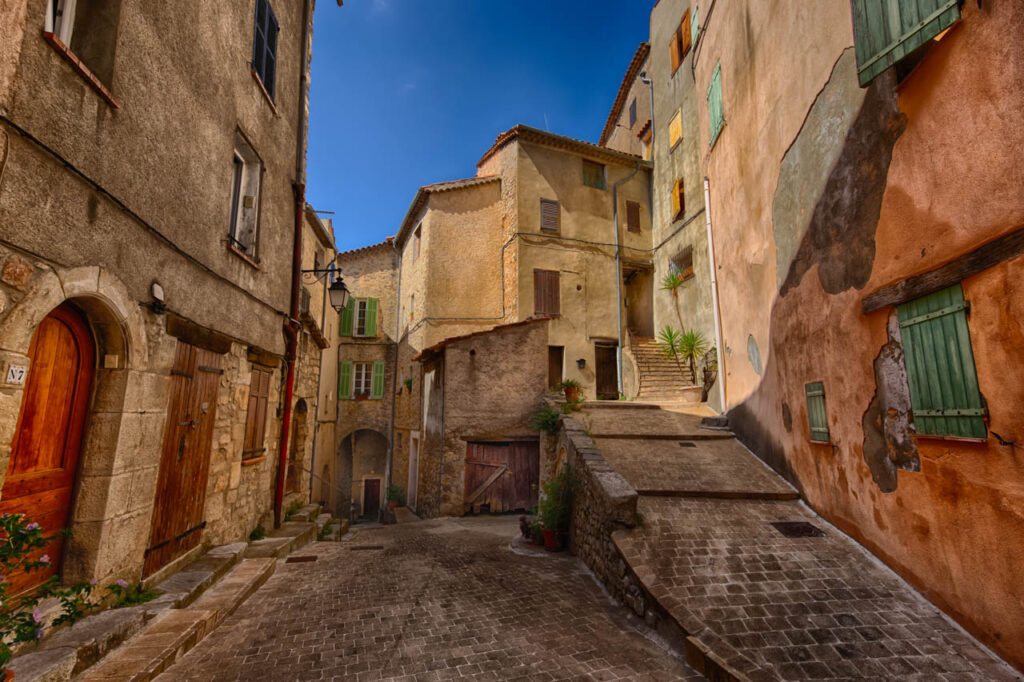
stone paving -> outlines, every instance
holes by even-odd
[[[697,675],[624,609],[613,604],[575,558],[518,546],[517,520],[512,517],[435,520],[354,532],[341,543],[316,543],[297,554],[317,557],[315,562],[281,563],[275,575],[212,634],[159,678],[160,682],[239,680],[443,680],[467,678],[481,680],[701,680]]]

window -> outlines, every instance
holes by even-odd
[[[685,214],[685,193],[684,184],[682,179],[676,179],[671,193],[672,211],[672,220],[677,220],[682,218]]]
[[[604,165],[593,162],[584,159],[582,163],[583,171],[583,184],[587,186],[599,189],[606,189],[605,178],[605,169]]]
[[[418,225],[414,233],[413,256],[413,264],[418,260],[420,254],[420,250],[422,231],[422,224]]]
[[[534,283],[535,315],[560,315],[560,302],[559,287],[560,279],[558,271],[534,270]]]
[[[272,372],[267,369],[253,367],[251,374],[247,411],[244,434],[242,456],[243,460],[261,457],[265,451],[264,443],[265,427],[270,384]]]
[[[690,39],[691,45],[695,47],[697,43],[699,34],[699,5],[694,4],[694,7],[690,25],[691,38]]]
[[[120,0],[48,0],[44,28],[46,32],[54,34],[81,62],[89,71],[109,86],[112,80],[117,31],[119,22]]]
[[[943,32],[960,18],[960,2],[956,0],[918,0],[911,2],[896,0],[851,0],[852,7],[855,49],[860,84],[865,87],[876,77],[890,67],[896,65]]]
[[[827,421],[827,415],[825,407],[825,394],[822,382],[813,382],[805,385],[810,438],[812,442],[830,443],[830,436]]]
[[[338,395],[340,399],[367,399],[378,400],[383,398],[385,377],[385,365],[384,361],[366,362],[343,361],[340,366]]]
[[[987,438],[987,427],[985,421],[986,410],[980,392],[966,316],[968,306],[960,284],[945,289],[897,307],[915,428],[920,435],[968,438]]]
[[[362,298],[358,299],[350,299],[346,308],[341,311],[339,331],[340,336],[363,337],[372,338],[377,336],[379,303],[377,298]]]
[[[276,51],[279,28],[276,18],[268,0],[256,0],[255,25],[254,31],[252,69],[254,73],[262,84],[270,99],[275,100]]]
[[[689,51],[692,43],[691,32],[691,27],[690,12],[688,9],[684,14],[679,26],[674,34],[670,44],[670,53],[672,72],[674,74]]]
[[[560,229],[560,205],[558,201],[540,199],[540,230],[546,232],[557,233]]]
[[[637,117],[637,102],[635,98],[631,102],[629,109],[629,128],[632,129],[636,123]]]
[[[641,138],[642,155],[641,155],[644,160],[651,160],[652,156],[652,132],[649,127]]]
[[[230,244],[250,258],[255,259],[257,254],[257,240],[261,175],[262,168],[259,158],[244,138],[236,133],[235,149],[232,161],[232,178],[229,231],[228,238]]]
[[[677,275],[684,280],[694,277],[693,256],[692,246],[688,246],[671,259],[669,265],[670,272]]]
[[[682,137],[681,111],[677,110],[670,121],[669,134],[670,150],[674,149],[679,143]]]
[[[555,388],[559,386],[563,379],[564,353],[564,346],[549,346],[548,384],[550,388]]]
[[[627,229],[632,232],[641,232],[640,221],[640,203],[626,200],[626,219]]]
[[[410,320],[415,319],[415,296],[413,293],[410,297]]]
[[[721,85],[721,64],[717,63],[709,85],[707,97],[709,114],[710,130],[710,139],[709,146],[714,145],[724,124]]]

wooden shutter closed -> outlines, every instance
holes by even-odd
[[[377,331],[378,303],[378,298],[367,298],[366,302],[365,332],[364,337],[377,337]]]
[[[987,428],[984,418],[987,413],[980,392],[966,316],[967,304],[964,299],[962,288],[959,284],[899,306],[898,315],[915,427],[919,434],[971,438],[987,438]]]
[[[709,85],[707,97],[709,114],[710,132],[710,140],[709,144],[713,144],[717,138],[724,121],[722,107],[721,78],[721,66],[718,62],[714,71]]]
[[[670,149],[675,147],[680,142],[682,135],[681,111],[677,110],[670,121],[669,135]]]
[[[683,16],[680,26],[680,30],[682,41],[681,58],[685,57],[691,48],[693,40],[691,34],[691,18],[689,9],[687,9]]]
[[[672,75],[676,72],[680,64],[679,49],[679,36],[677,31],[673,36],[669,46],[670,50],[671,71]]]
[[[682,196],[680,188],[682,181],[678,179],[674,183],[671,193],[672,211],[673,220],[679,217],[682,210],[682,208],[680,200]]]
[[[641,232],[640,223],[640,204],[632,201],[626,201],[627,230],[637,232]]]
[[[603,165],[593,162],[587,160],[583,160],[583,181],[584,185],[599,189],[605,189],[605,169]]]
[[[560,308],[559,284],[560,282],[559,271],[534,270],[534,282],[535,314],[542,315],[560,315]]]
[[[265,451],[264,442],[266,417],[270,383],[272,372],[268,370],[253,367],[251,374],[249,395],[244,433],[242,458],[248,459],[260,456]]]
[[[373,363],[372,376],[372,388],[371,399],[379,400],[383,398],[384,393],[385,371],[385,363],[382,361],[376,361]]]
[[[560,202],[541,198],[540,203],[540,231],[557,233],[560,229]]]
[[[340,363],[339,369],[338,400],[346,400],[352,398],[352,370],[353,364],[350,360]]]
[[[635,98],[631,102],[629,109],[629,126],[631,129],[635,125],[637,118],[637,102]]]
[[[356,302],[354,298],[350,298],[346,306],[341,312],[339,326],[339,333],[342,337],[347,336],[351,337],[353,334]]]
[[[866,86],[877,76],[941,33],[960,18],[959,0],[916,0],[912,2],[897,0],[851,0],[852,7],[855,48],[860,85]]]
[[[810,440],[817,442],[830,442],[830,435],[827,420],[827,413],[825,407],[825,394],[822,382],[813,382],[805,385],[805,390],[807,405]]]

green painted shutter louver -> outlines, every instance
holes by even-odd
[[[721,66],[718,62],[714,71],[709,85],[707,97],[708,105],[710,129],[710,140],[709,145],[713,145],[717,138],[720,132],[724,122],[722,106],[721,77]]]
[[[351,399],[352,395],[352,367],[353,363],[350,361],[345,361],[340,364],[339,372],[338,399],[341,400]]]
[[[865,87],[877,76],[941,33],[960,18],[959,0],[851,0],[856,54],[860,84]]]
[[[966,316],[967,304],[964,299],[962,288],[959,284],[898,306],[898,313],[914,420],[918,434],[970,438],[987,438],[987,429],[984,418],[986,412],[979,387]]]
[[[366,303],[365,332],[364,336],[369,337],[377,337],[377,323],[378,299],[374,298],[367,298]]]
[[[346,307],[341,311],[339,332],[341,336],[352,336],[353,332],[355,309],[355,299],[350,299]]]
[[[691,46],[696,47],[699,30],[699,5],[695,4],[694,7],[691,19]]]
[[[373,363],[372,386],[372,390],[371,399],[382,399],[384,392],[385,370],[385,363],[382,361],[377,361]]]
[[[828,427],[824,388],[822,382],[813,382],[805,385],[810,439],[816,442],[830,442],[830,435]]]

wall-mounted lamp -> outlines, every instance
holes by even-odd
[[[581,358],[576,361],[577,368],[581,370],[585,368],[586,362],[584,358]]]
[[[165,300],[165,293],[163,288],[157,281],[153,281],[151,285],[151,296],[153,300],[148,306],[154,314],[163,314],[167,308]]]
[[[327,289],[329,300],[332,307],[339,313],[347,307],[351,294],[340,275],[340,271],[334,268],[323,268],[319,269],[302,270],[301,273],[312,277],[311,281],[318,281],[323,279],[329,275],[337,275],[337,277]]]

